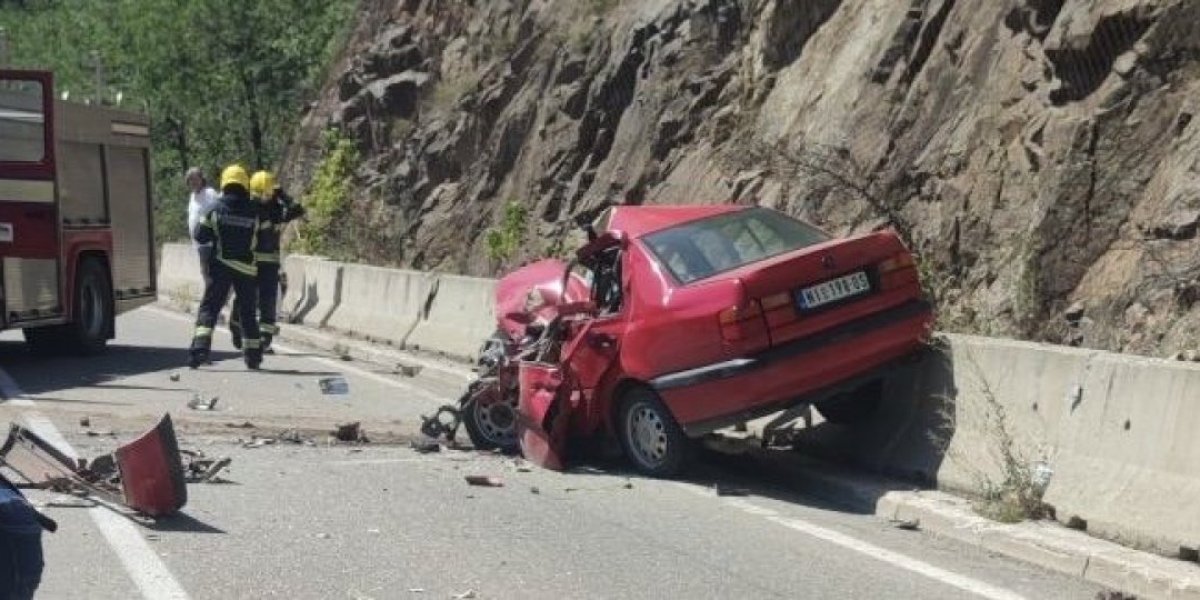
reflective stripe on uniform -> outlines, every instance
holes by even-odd
[[[265,323],[260,323],[260,331],[263,333],[273,335],[277,334],[279,332],[279,328],[277,325]]]
[[[209,327],[197,326],[194,332],[194,336],[197,338],[203,338],[212,336],[213,329]]]
[[[261,339],[243,339],[243,349],[259,349],[261,346]]]
[[[270,221],[261,221],[258,228],[260,230],[266,230],[271,228],[272,226],[272,222]]]
[[[255,265],[220,257],[219,261],[226,266],[240,273],[254,277],[257,276],[257,268]]]
[[[256,262],[271,263],[280,263],[281,258],[279,253],[255,253]]]

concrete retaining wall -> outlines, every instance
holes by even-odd
[[[494,314],[495,280],[449,275],[438,275],[436,289],[428,310],[406,341],[406,346],[421,350],[435,351],[457,358],[471,360],[475,358],[484,341],[497,329]]]
[[[306,275],[308,263],[318,259],[314,257],[302,255],[289,255],[283,260],[283,271],[287,281],[287,286],[284,296],[280,299],[279,314],[281,322],[299,322],[306,302],[307,280]]]
[[[328,319],[327,326],[335,331],[371,341],[403,347],[407,339],[425,315],[426,307],[431,302],[431,295],[437,288],[437,278],[433,274],[357,265],[344,265],[341,277],[341,301]]]
[[[342,276],[344,267],[342,263],[316,258],[312,258],[304,261],[304,284],[296,310],[290,317],[290,321],[312,327],[321,328],[325,326],[341,301]]]

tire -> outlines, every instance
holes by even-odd
[[[856,425],[864,423],[870,420],[878,410],[883,397],[882,381],[876,381],[865,385],[852,392],[835,395],[821,402],[815,403],[816,408],[827,422],[837,425]]]
[[[648,476],[658,478],[670,478],[682,473],[690,462],[693,454],[693,443],[683,432],[670,412],[653,391],[638,386],[623,395],[617,412],[616,429],[624,453],[637,471]]]
[[[502,400],[485,405],[472,398],[463,403],[461,411],[463,424],[474,447],[478,450],[499,450],[507,454],[519,452],[519,442],[516,429],[518,404],[518,397],[514,390],[507,390]],[[476,387],[467,390],[467,395],[474,395]]]
[[[76,319],[64,326],[63,333],[68,352],[88,356],[98,354],[104,351],[114,326],[115,313],[112,292],[107,271],[100,260],[93,259],[84,259],[77,269],[74,295]]]

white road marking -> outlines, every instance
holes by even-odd
[[[991,600],[1026,600],[1023,596],[1014,592],[964,575],[958,574],[897,552],[870,543],[840,532],[817,525],[797,518],[785,517],[770,509],[758,506],[744,498],[720,498],[723,504],[807,535],[923,576],[964,591]],[[677,483],[677,487],[694,494],[712,499],[718,499],[711,490],[693,484]]]
[[[354,366],[343,361],[313,356],[299,356],[307,353],[275,341],[272,345],[277,351],[287,355],[298,356],[314,361],[334,370],[352,373],[359,376],[400,389],[440,405],[448,402],[448,400],[424,389],[371,371]],[[191,322],[192,320],[186,316],[157,307],[147,307],[157,314],[181,321]],[[228,336],[228,331],[223,328],[214,328],[221,333]]]
[[[151,547],[133,522],[101,504],[88,509],[91,518],[124,567],[145,600],[188,600],[189,596],[164,563]],[[43,416],[33,411],[26,411],[23,416],[30,429],[71,456],[77,456],[76,452],[53,423]],[[0,394],[15,405],[33,407],[34,401],[25,397],[18,384],[0,367]]]

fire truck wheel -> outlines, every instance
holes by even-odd
[[[617,414],[616,427],[619,440],[626,455],[638,471],[651,477],[668,478],[678,475],[685,469],[694,451],[693,442],[688,439],[667,408],[651,389],[636,387],[623,395]]]
[[[113,329],[114,317],[113,295],[106,270],[101,262],[94,259],[85,259],[77,270],[75,293],[75,321],[67,325],[69,346],[73,352],[86,355],[99,353],[105,349],[110,333]]]

